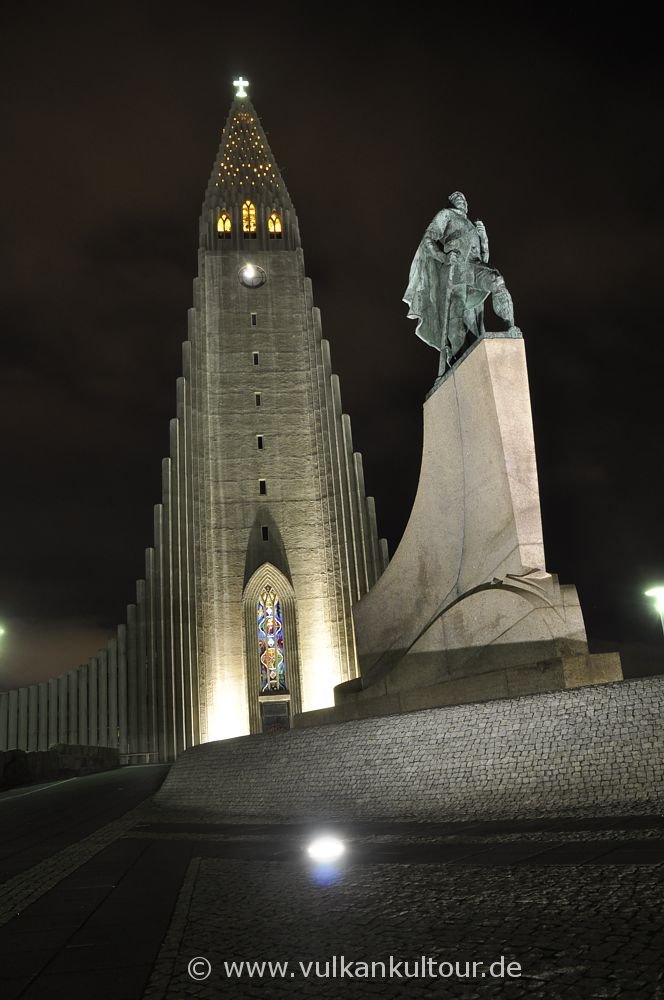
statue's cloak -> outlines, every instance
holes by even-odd
[[[481,263],[479,234],[472,222],[459,212],[444,208],[437,214],[428,227],[412,261],[408,286],[403,298],[409,308],[408,318],[417,320],[416,335],[442,353],[448,340],[452,356],[460,351],[469,331],[478,337],[482,331],[482,305],[488,294],[487,276],[494,272]],[[447,255],[454,250],[458,256],[458,263],[449,265]]]

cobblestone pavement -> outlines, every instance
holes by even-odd
[[[303,860],[272,861],[274,846],[266,838],[264,860],[254,844],[252,860],[197,857],[190,864],[172,921],[144,996],[150,1000],[189,997],[382,997],[545,998],[551,1000],[591,1000],[597,998],[664,1000],[664,864],[575,864],[573,854],[562,860],[564,852],[578,850],[578,842],[558,843],[562,864],[544,864],[544,854],[510,864],[504,846],[494,864],[484,854],[478,863],[380,863],[370,862],[370,839],[365,838],[361,864],[353,862],[324,877]],[[288,962],[288,968],[276,975],[227,974],[224,962]],[[492,979],[488,970],[499,959],[520,964],[521,977]],[[211,963],[209,978],[195,983],[187,970],[189,961],[202,957]],[[474,978],[465,976],[466,963],[483,962]],[[371,976],[371,963],[385,963],[385,976],[380,965]],[[208,968],[201,963],[192,970],[202,975]],[[390,978],[390,957],[396,966]],[[342,978],[341,955],[346,963]]]
[[[456,824],[368,822],[330,827],[348,842],[347,860],[337,872],[315,873],[304,853],[313,829],[309,825],[232,824],[165,814],[145,804],[5,884],[5,926],[0,928],[0,997],[4,1000],[117,1000],[205,998],[358,997],[507,998],[664,1000],[664,819],[654,816]],[[289,962],[283,975],[226,975],[224,961]],[[187,972],[188,963],[199,956],[211,961],[210,977],[196,982]],[[501,960],[520,964],[521,976],[491,978],[490,967]],[[466,962],[484,963],[466,977]]]

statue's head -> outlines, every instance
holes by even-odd
[[[468,206],[467,201],[463,193],[459,191],[456,191],[449,195],[448,200],[454,208],[467,214]]]

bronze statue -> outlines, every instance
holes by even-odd
[[[408,317],[418,320],[415,334],[440,352],[439,375],[448,368],[463,349],[468,337],[477,338],[484,332],[483,303],[490,294],[494,312],[511,327],[515,324],[512,301],[501,273],[488,266],[489,252],[487,233],[483,223],[478,220],[474,223],[467,217],[468,205],[464,195],[457,191],[449,196],[450,208],[442,209],[430,223],[417,250],[411,266],[409,281],[403,300],[409,305]]]

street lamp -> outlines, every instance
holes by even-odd
[[[645,595],[654,599],[656,609],[659,614],[663,632],[664,632],[664,586],[660,585],[652,588],[645,592]]]

